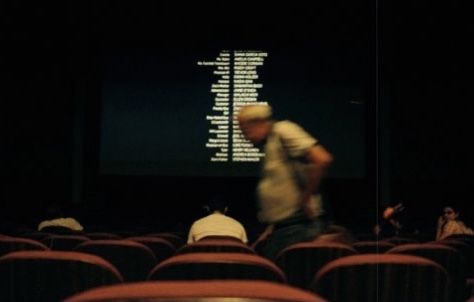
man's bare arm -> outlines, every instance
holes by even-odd
[[[310,197],[318,188],[322,178],[333,161],[333,157],[330,152],[325,149],[322,145],[316,145],[311,147],[306,154],[306,159],[311,163],[309,170],[308,168],[307,182],[301,197],[301,202],[303,208],[309,216],[313,215],[315,213],[309,213],[310,209],[308,206]]]

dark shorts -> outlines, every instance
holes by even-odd
[[[265,257],[273,261],[281,250],[293,244],[300,242],[311,241],[324,232],[326,225],[325,220],[321,217],[309,219],[301,212],[299,212],[294,215],[286,219],[274,224],[273,232],[270,234],[261,250],[261,254]]]

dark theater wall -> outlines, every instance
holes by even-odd
[[[390,147],[387,151],[390,165],[390,188],[393,197],[404,201],[412,209],[419,224],[433,230],[435,226],[434,218],[439,216],[443,206],[451,203],[459,206],[466,221],[472,226],[474,221],[471,205],[473,201],[473,179],[471,175],[473,168],[471,136],[472,107],[474,76],[473,39],[469,38],[474,32],[472,16],[472,2],[458,1],[442,4],[436,4],[425,1],[407,4],[382,1],[380,5],[382,13],[380,17],[380,42],[381,80],[382,101],[390,106],[390,120],[389,125]]]
[[[5,134],[5,154],[1,157],[4,164],[2,171],[5,182],[2,191],[2,214],[19,221],[28,221],[38,213],[49,202],[66,203],[70,201],[72,168],[72,127],[73,113],[72,102],[74,79],[74,53],[73,48],[77,33],[75,24],[78,20],[78,15],[65,13],[55,14],[54,10],[61,7],[51,5],[39,4],[28,6],[13,2],[6,4],[1,16],[5,23],[3,41],[2,69],[4,76],[2,111],[6,121]]]

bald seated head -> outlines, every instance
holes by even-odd
[[[244,137],[248,140],[255,144],[263,142],[266,138],[270,132],[272,125],[272,110],[270,106],[265,104],[250,104],[242,107],[237,115],[237,119],[239,123],[240,128]]]

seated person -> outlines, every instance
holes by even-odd
[[[52,205],[47,208],[46,213],[46,220],[39,223],[38,227],[38,231],[46,231],[51,230],[54,232],[60,232],[59,229],[64,229],[64,232],[69,231],[78,232],[83,231],[83,226],[75,219],[71,217],[63,217],[65,216],[62,211],[60,207],[56,205]]]
[[[416,219],[413,218],[409,210],[405,209],[407,208],[402,202],[394,203],[388,202],[390,203],[385,203],[379,208],[380,212],[378,216],[378,220],[377,224],[374,229],[374,232],[377,238],[404,237],[408,237],[417,236],[419,233],[416,223]]]
[[[210,214],[202,218],[195,221],[192,225],[189,232],[187,243],[192,243],[200,240],[205,237],[214,236],[221,236],[237,238],[244,243],[247,243],[248,241],[245,229],[240,222],[230,217],[225,215],[228,209],[226,203],[217,198],[210,202],[205,208]]]
[[[400,214],[404,209],[403,204],[399,203],[395,205],[391,205],[390,203],[384,203],[380,208],[380,212],[381,212],[378,216],[378,220],[377,224],[374,229],[375,235],[380,238],[387,238],[399,235],[402,228],[402,222],[401,224]]]
[[[459,215],[461,214],[452,206],[446,206],[443,210],[443,215],[439,217],[437,224],[436,240],[441,240],[446,238],[454,234],[462,234],[473,235],[474,231],[470,228],[465,226],[465,224],[461,221]]]

